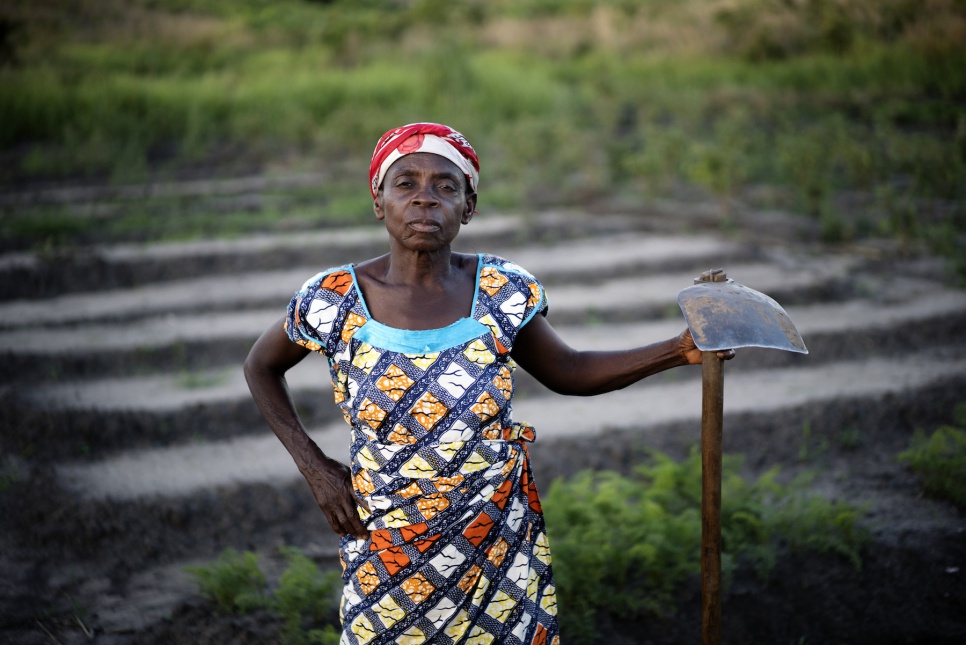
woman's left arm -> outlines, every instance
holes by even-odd
[[[674,367],[702,363],[702,352],[695,345],[688,329],[676,337],[642,347],[616,351],[578,351],[568,345],[543,316],[535,316],[518,332],[511,354],[515,361],[542,384],[559,394],[589,396],[621,389],[646,377]],[[736,354],[732,349],[716,353],[720,359],[728,360]]]

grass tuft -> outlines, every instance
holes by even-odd
[[[941,426],[928,436],[922,430],[917,430],[908,449],[897,456],[899,460],[909,465],[911,469],[922,477],[924,490],[927,495],[952,502],[961,508],[966,508],[966,404],[958,406],[956,424]]]
[[[544,502],[559,595],[561,627],[575,643],[593,643],[597,617],[608,613],[617,623],[645,613],[664,615],[670,611],[673,598],[684,582],[699,572],[701,528],[700,502],[701,458],[697,450],[680,462],[655,452],[649,465],[639,467],[632,476],[586,471],[568,479],[554,481]],[[859,568],[861,549],[868,539],[860,524],[862,510],[808,493],[808,479],[802,476],[787,484],[777,482],[777,468],[750,482],[739,476],[740,457],[725,457],[722,480],[722,566],[726,583],[739,567],[750,567],[765,579],[783,550],[840,554]]]

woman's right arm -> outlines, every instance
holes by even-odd
[[[311,352],[288,339],[283,327],[283,318],[266,330],[254,344],[244,364],[244,373],[252,395],[263,417],[293,458],[298,468],[309,484],[317,503],[334,531],[340,535],[347,534],[364,539],[369,537],[369,533],[359,517],[356,508],[357,501],[352,486],[350,469],[345,465],[326,456],[308,435],[299,417],[284,374]]]

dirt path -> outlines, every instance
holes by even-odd
[[[5,410],[0,442],[4,487],[0,493],[0,641],[20,643],[272,642],[277,625],[253,619],[212,618],[183,570],[184,565],[209,561],[227,547],[257,550],[272,567],[280,545],[295,545],[325,563],[334,564],[336,544],[281,446],[264,427],[248,396],[238,367],[255,336],[282,312],[290,294],[317,269],[381,252],[381,234],[371,229],[259,237],[228,242],[89,248],[69,261],[20,254],[0,258],[4,287],[0,292],[0,390]],[[940,263],[791,244],[785,232],[801,228],[797,221],[748,215],[731,236],[696,232],[710,219],[705,206],[665,204],[659,211],[607,216],[551,213],[524,218],[481,215],[460,239],[461,251],[497,251],[534,271],[549,287],[552,321],[574,346],[603,349],[664,338],[684,328],[674,297],[700,270],[723,265],[733,279],[776,296],[796,321],[812,352],[807,358],[749,349],[728,366],[725,451],[745,453],[752,475],[779,463],[787,473],[816,470],[815,489],[833,498],[869,505],[868,523],[875,537],[861,573],[827,557],[784,560],[770,583],[738,579],[725,602],[726,642],[966,643],[966,520],[953,506],[921,498],[919,482],[895,458],[915,431],[950,420],[953,407],[966,401],[966,294],[945,285]],[[540,482],[590,466],[627,469],[650,447],[680,455],[698,439],[700,370],[684,369],[594,400],[558,398],[521,373],[515,414],[539,427],[533,462]],[[300,407],[323,449],[345,455],[344,428],[332,404],[321,360],[302,363],[290,379]],[[626,628],[600,625],[609,642],[696,643],[694,589],[688,588],[676,619]],[[98,267],[91,277],[71,278],[84,265]],[[28,299],[24,285],[40,285]]]

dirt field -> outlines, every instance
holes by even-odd
[[[279,571],[278,546],[295,545],[326,566],[335,566],[335,543],[289,459],[261,423],[240,379],[239,366],[252,341],[282,310],[291,292],[314,270],[383,252],[379,231],[348,231],[136,248],[96,246],[66,255],[0,256],[6,299],[0,303],[3,417],[0,444],[0,641],[14,643],[279,643],[277,620],[266,614],[224,616],[200,596],[182,567],[210,561],[226,547],[257,550],[270,573]],[[544,280],[551,295],[551,320],[573,344],[596,349],[657,339],[683,326],[673,298],[700,270],[723,265],[734,279],[775,296],[795,319],[812,353],[806,357],[748,349],[727,367],[725,451],[744,453],[749,476],[779,464],[787,476],[814,470],[817,492],[869,507],[865,523],[874,535],[859,571],[834,556],[801,555],[783,558],[767,583],[740,572],[724,598],[725,643],[959,644],[966,642],[966,517],[952,505],[923,498],[919,480],[896,460],[917,428],[929,430],[952,419],[954,406],[966,402],[966,298],[937,259],[904,255],[886,242],[847,248],[823,248],[808,224],[793,217],[745,213],[727,237],[718,232],[713,206],[663,202],[639,211],[537,214],[526,218],[483,213],[479,226],[467,228],[460,251],[491,250],[517,260]],[[700,370],[683,369],[592,402],[559,398],[519,373],[517,417],[533,420],[541,435],[532,452],[539,485],[586,467],[629,469],[649,447],[682,456],[698,436]],[[697,643],[700,639],[700,596],[696,579],[682,589],[674,616],[600,625],[601,643]],[[292,377],[293,392],[320,445],[337,454],[344,439],[319,360]]]

